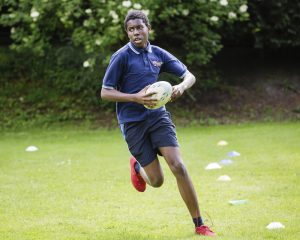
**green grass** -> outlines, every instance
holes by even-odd
[[[130,183],[127,147],[118,129],[114,130],[90,130],[76,127],[47,130],[27,130],[20,132],[2,132],[0,139],[0,239],[52,239],[164,239],[198,239],[203,237],[193,235],[193,227],[190,217],[177,189],[175,180],[162,158],[161,160],[165,174],[165,184],[159,189],[148,188],[144,193],[137,193]],[[265,239],[300,239],[300,123],[274,123],[227,126],[178,128],[178,135],[186,165],[193,180],[199,197],[200,207],[205,218],[211,217],[213,228],[218,234],[217,239],[227,240],[244,239],[256,240]],[[240,157],[232,158],[234,163],[221,169],[208,171],[204,170],[206,164],[226,158],[226,154],[233,149],[241,153]],[[279,221],[287,227],[280,230],[267,230],[266,225],[273,221]],[[239,206],[230,206],[228,201],[233,199],[248,199],[249,203]],[[232,178],[232,182],[219,182],[215,180],[225,173]],[[26,152],[25,148],[30,145],[38,146],[39,152]],[[225,140],[229,142],[229,146],[221,147],[217,146],[218,140]]]

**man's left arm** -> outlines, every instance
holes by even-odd
[[[193,86],[196,81],[196,79],[194,75],[188,71],[187,72],[184,77],[182,82],[180,84],[176,85],[173,86],[173,90],[171,98],[170,102],[175,100],[181,96],[182,96],[185,91]]]

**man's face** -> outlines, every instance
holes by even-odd
[[[149,30],[150,30],[145,24],[142,19],[132,19],[134,20],[129,20],[127,23],[127,27],[126,31],[130,40],[136,47],[140,48],[144,48],[147,46]]]

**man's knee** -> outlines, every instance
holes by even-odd
[[[177,177],[178,175],[178,177],[182,176],[186,176],[187,172],[185,165],[180,161],[174,161],[174,162],[170,164],[170,166],[172,173]]]
[[[151,185],[153,187],[157,188],[163,185],[164,179],[164,177],[162,176],[157,176],[154,178],[150,179]]]

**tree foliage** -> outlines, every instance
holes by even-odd
[[[255,39],[255,47],[261,48],[300,47],[300,1],[290,0],[278,0],[274,1],[262,0],[255,0],[253,1],[249,1],[249,8],[251,16],[250,26],[249,28],[253,31],[253,35]]]
[[[235,43],[241,43],[240,37],[255,39],[253,46],[260,48],[300,47],[300,2],[293,0],[255,0],[251,1],[239,0],[114,0],[0,0],[0,29],[10,30],[11,52],[4,48],[0,48],[0,84],[2,95],[0,99],[0,121],[9,123],[18,118],[32,120],[34,116],[44,115],[51,121],[55,120],[86,119],[92,115],[88,110],[94,111],[99,109],[99,103],[94,91],[101,86],[101,78],[111,55],[115,51],[128,41],[123,25],[123,20],[129,9],[141,9],[149,16],[153,29],[150,35],[151,42],[175,52],[178,57],[197,70],[197,78],[202,80],[196,88],[203,90],[217,87],[219,83],[218,73],[211,71],[210,61],[222,48],[226,38]],[[102,101],[101,105],[103,109],[112,109],[113,104]]]
[[[248,17],[246,1],[229,1],[225,0],[221,1],[213,0],[208,1],[204,0],[193,1],[193,5],[188,1],[175,1],[169,0],[167,1],[160,1],[155,12],[157,17],[153,19],[156,26],[157,38],[162,42],[166,41],[170,44],[174,43],[182,48],[182,50],[185,54],[188,63],[193,63],[197,65],[206,65],[211,59],[222,47],[221,41],[223,33],[223,24],[230,25],[237,21],[244,21],[248,19]]]
[[[70,45],[75,47],[82,46],[89,57],[83,64],[84,68],[94,66],[96,57],[99,52],[109,57],[111,53],[124,43],[127,38],[123,28],[123,19],[129,9],[141,9],[147,14],[155,27],[151,34],[153,40],[159,35],[160,40],[165,42],[172,41],[177,41],[185,52],[184,56],[189,63],[196,63],[204,66],[222,47],[221,43],[222,27],[224,23],[230,24],[236,21],[244,20],[248,17],[246,0],[202,0],[192,1],[170,0],[161,1],[153,0],[127,1],[95,0],[87,1],[79,0],[65,1],[55,0],[51,1],[47,0],[34,1],[26,0],[21,1],[13,0],[5,0],[0,4],[1,12],[0,25],[11,27],[11,37],[13,41],[11,48],[19,51],[30,49],[36,54],[42,56],[52,49],[59,45]],[[106,64],[109,58],[103,58],[101,63]]]

